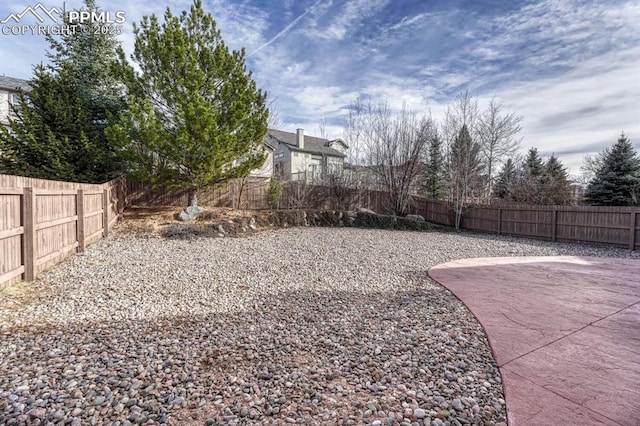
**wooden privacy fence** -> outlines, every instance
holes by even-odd
[[[218,188],[204,188],[198,192],[198,204],[211,207],[225,207],[243,209],[263,209],[268,208],[267,193],[269,186],[269,179],[248,177],[244,179],[235,179]],[[183,207],[188,204],[188,190],[172,189],[154,189],[148,184],[131,180],[126,180],[128,205],[145,206],[170,206]]]
[[[86,246],[107,235],[110,229],[116,222],[124,207],[125,191],[124,180],[119,178],[104,184],[95,185],[53,181],[6,175],[0,175],[0,288],[20,280],[31,281],[42,271],[76,252],[83,252]]]
[[[473,206],[465,209],[460,226],[465,229],[500,234],[528,237],[555,241],[603,244],[624,247],[634,250],[640,248],[640,208],[634,207],[557,206],[497,205]],[[454,222],[453,207],[448,201],[424,200],[424,212],[421,213],[427,221],[452,226]]]

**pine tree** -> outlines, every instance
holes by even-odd
[[[25,176],[58,180],[86,182],[105,182],[109,176],[108,170],[103,167],[108,161],[94,130],[86,124],[93,121],[86,101],[69,71],[65,65],[55,73],[47,70],[42,66],[37,66],[30,84],[31,89],[28,100],[24,94],[20,95],[19,103],[20,107],[16,112],[16,119],[10,121],[9,129],[0,125],[0,150],[3,154],[0,158],[0,172]]]
[[[541,190],[543,192],[542,197],[541,204],[558,205],[566,205],[574,202],[574,198],[573,193],[566,169],[555,155],[553,155],[545,162],[541,182],[542,187]]]
[[[622,133],[620,137],[606,153],[602,160],[600,167],[595,176],[586,189],[584,199],[587,204],[594,205],[619,206],[631,206],[640,204],[640,160],[629,139]]]
[[[537,148],[533,147],[528,152],[518,171],[517,176],[516,183],[513,188],[512,193],[513,201],[524,204],[531,204],[535,205],[542,204],[544,198],[542,181],[543,179],[544,163],[538,152]]]
[[[543,160],[540,156],[537,148],[533,147],[528,152],[528,154],[524,161],[523,169],[527,177],[539,177],[542,175],[544,166]]]
[[[271,209],[275,209],[279,207],[282,195],[282,185],[278,177],[272,177],[267,191],[267,203]]]
[[[445,194],[445,187],[443,174],[444,170],[444,160],[442,152],[442,142],[437,134],[431,138],[428,151],[429,158],[428,158],[425,182],[425,189],[427,197],[434,199],[443,199]]]
[[[120,44],[114,31],[104,31],[103,23],[86,20],[81,22],[66,23],[74,27],[74,31],[58,35],[59,39],[52,35],[46,36],[52,50],[46,54],[50,58],[53,69],[58,69],[65,65],[85,97],[91,100],[91,115],[100,126],[103,132],[108,114],[115,114],[125,106],[122,83],[111,67],[117,59]],[[84,0],[84,11],[98,15],[101,11],[94,0]]]
[[[500,172],[497,177],[493,192],[493,196],[510,202],[513,198],[512,194],[513,186],[515,185],[517,177],[517,172],[515,164],[510,157],[504,164]]]
[[[34,69],[34,76],[29,83],[31,91],[20,96],[16,119],[11,121],[8,129],[0,129],[0,172],[42,178],[99,183],[110,179],[118,167],[116,152],[108,143],[104,133],[107,115],[122,109],[121,95],[111,69],[111,63],[115,61],[118,42],[115,35],[92,30],[95,24],[78,24],[81,28],[61,36],[59,40],[49,36],[51,65],[45,67],[41,65]],[[86,4],[89,10],[96,12],[97,8],[93,0],[87,0]]]
[[[245,51],[229,51],[211,15],[203,12],[201,0],[196,0],[189,11],[175,17],[168,8],[164,14],[164,23],[160,24],[156,16],[144,17],[139,27],[134,24],[135,46],[132,58],[140,71],[135,71],[120,52],[119,68],[130,94],[129,108],[107,129],[110,140],[121,144],[127,157],[130,173],[137,178],[155,185],[189,190],[189,205],[197,205],[197,190],[202,187],[221,184],[231,179],[244,176],[265,162],[262,141],[267,129],[268,111],[266,105],[266,94],[257,88],[245,64]]]

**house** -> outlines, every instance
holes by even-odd
[[[265,161],[261,167],[253,170],[248,175],[253,178],[266,179],[270,179],[273,175],[273,168],[274,148],[270,145],[263,141],[262,147],[266,156]]]
[[[285,180],[317,180],[333,174],[342,173],[348,147],[340,138],[332,140],[304,135],[304,129],[299,129],[294,133],[277,130],[269,129],[265,138],[265,144],[273,147],[273,173]]]
[[[28,91],[29,89],[28,81],[22,79],[4,76],[0,76],[0,125],[9,125],[9,118],[14,116],[11,105],[16,106],[18,105],[18,93],[21,91]]]

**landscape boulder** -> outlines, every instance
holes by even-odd
[[[425,222],[425,218],[423,216],[419,215],[410,214],[405,216],[406,219],[413,220],[419,222]]]
[[[197,218],[204,210],[204,208],[197,206],[190,206],[182,210],[178,215],[178,220],[183,221],[193,220]]]
[[[372,210],[365,208],[360,207],[360,208],[357,209],[357,212],[360,213],[372,215],[376,215],[376,213]]]

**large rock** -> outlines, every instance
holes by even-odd
[[[198,215],[204,211],[205,210],[201,207],[197,206],[189,206],[179,213],[178,218],[178,220],[183,221],[194,220]]]
[[[360,207],[360,208],[357,209],[357,212],[360,213],[375,215],[376,213],[372,210],[365,208]]]
[[[419,215],[410,214],[405,216],[407,218],[405,219],[413,220],[419,222],[425,222],[425,218],[423,216]]]

